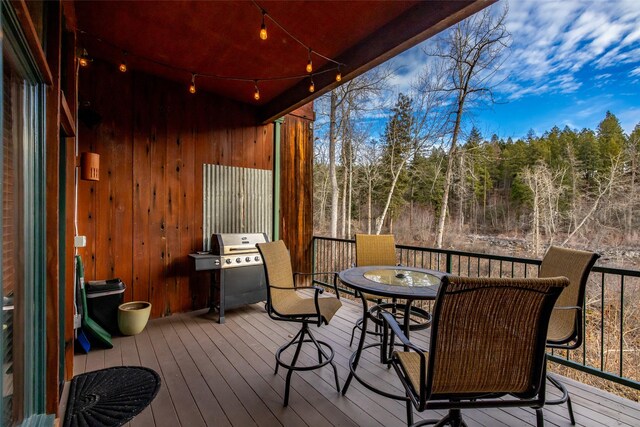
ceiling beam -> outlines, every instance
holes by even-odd
[[[346,66],[342,68],[342,82],[335,82],[335,71],[314,75],[314,83],[316,90],[312,95],[308,90],[309,81],[305,79],[260,109],[258,118],[261,123],[271,122],[308,103],[338,86],[360,75],[475,13],[496,2],[498,0],[471,0],[467,1],[427,1],[421,2],[384,26],[379,30],[335,59]],[[333,68],[334,64],[328,64],[327,68]]]

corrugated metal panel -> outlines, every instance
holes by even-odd
[[[266,170],[233,167],[209,164],[203,164],[203,250],[210,250],[210,238],[213,233],[266,233],[271,239],[272,225],[272,171]]]

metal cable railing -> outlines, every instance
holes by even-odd
[[[549,360],[635,389],[640,391],[640,375],[635,369],[640,366],[640,279],[640,271],[596,266],[592,269],[587,285],[583,314],[584,342],[581,348],[569,351],[552,351],[548,356]],[[437,270],[468,277],[536,277],[541,260],[403,245],[397,245],[398,258],[401,265]],[[313,236],[313,271],[340,271],[355,265],[355,240]],[[340,287],[341,292],[352,294],[351,290]],[[424,308],[430,309],[430,303],[426,302]]]

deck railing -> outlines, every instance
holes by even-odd
[[[584,342],[580,349],[569,351],[554,351],[548,354],[550,360],[561,364],[635,389],[640,391],[640,271],[596,266],[591,271],[587,286],[582,320],[585,333]],[[402,265],[438,270],[469,277],[536,277],[541,260],[403,245],[397,245],[398,259]],[[340,271],[355,265],[355,240],[349,240],[314,236],[313,243],[313,271]],[[345,287],[344,292],[350,293]]]

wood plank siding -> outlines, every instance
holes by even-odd
[[[311,272],[313,224],[313,127],[314,114],[312,108],[307,107],[299,109],[286,117],[281,129],[281,179],[280,183],[281,199],[280,238],[286,242],[292,256],[295,271],[306,272]]]
[[[382,426],[390,427],[406,425],[405,407],[403,403],[378,396],[354,380],[345,396],[336,392],[331,368],[294,373],[292,377],[289,407],[282,407],[286,372],[283,368],[274,376],[274,351],[297,332],[299,324],[269,320],[262,302],[227,312],[226,324],[220,325],[203,317],[204,311],[182,314],[152,321],[142,333],[135,336],[114,338],[114,349],[92,351],[86,355],[76,355],[75,374],[112,366],[127,365],[140,365],[152,368],[162,376],[162,387],[150,406],[130,422],[130,426]],[[563,379],[571,393],[577,426],[640,426],[640,404],[571,380]],[[348,376],[348,361],[355,347],[349,347],[349,337],[353,323],[361,314],[361,306],[344,299],[343,306],[332,319],[330,325],[311,329],[316,337],[331,344],[334,350],[341,387]],[[462,411],[468,426],[504,427],[536,426],[534,410],[524,408],[472,409]],[[375,348],[363,353],[358,372],[387,391],[399,392],[401,386],[394,371],[379,364]],[[571,426],[566,405],[545,406],[545,426]],[[420,415],[414,411],[415,420],[443,417],[445,411],[427,411]],[[307,364],[316,362],[317,354],[307,348],[301,352],[300,360]],[[424,344],[428,338],[428,331],[413,333],[412,339]],[[558,398],[558,390],[550,385],[547,398]]]
[[[209,273],[194,273],[187,254],[202,249],[202,165],[206,163],[269,170],[273,168],[274,124],[256,125],[255,110],[251,107],[202,92],[189,94],[186,86],[134,71],[120,74],[115,65],[97,60],[79,71],[79,152],[90,151],[100,154],[100,181],[80,181],[78,200],[78,234],[87,236],[87,247],[79,250],[84,262],[86,280],[119,277],[127,284],[126,300],[148,300],[153,304],[152,316],[156,317],[206,307],[209,293]],[[309,247],[312,233],[311,184],[312,150],[312,109],[307,109],[286,117],[282,142],[282,193],[282,223],[287,232],[282,234],[289,246],[295,248],[294,263],[298,269],[310,268]]]

